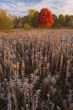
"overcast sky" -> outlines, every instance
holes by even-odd
[[[7,9],[10,14],[19,15],[17,16],[21,15],[20,16],[27,14],[28,10],[31,9],[35,9],[39,11],[41,10],[39,9],[46,8],[47,8],[53,12],[51,13],[57,14],[57,15],[62,13],[63,14],[73,14],[73,0],[0,0],[0,8],[5,9]]]

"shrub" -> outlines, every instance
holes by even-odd
[[[23,26],[24,30],[28,30],[31,29],[31,25],[30,25],[27,23],[26,22]]]

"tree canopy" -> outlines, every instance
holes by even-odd
[[[3,10],[1,13],[0,11],[0,30],[5,30],[13,28],[12,27],[12,23],[8,16],[7,15]]]
[[[53,25],[54,21],[53,15],[51,14],[51,10],[50,12],[47,8],[43,8],[39,14],[38,17],[38,23],[40,26],[47,27],[51,27]]]
[[[0,10],[0,30],[5,30],[13,28],[11,27],[16,28],[24,28],[25,26],[33,28],[31,27],[42,27],[44,28],[55,27],[53,28],[58,27],[66,27],[73,28],[73,15],[65,15],[65,16],[62,14],[58,15],[58,16],[54,14],[50,13],[52,12],[46,8],[42,8],[44,9],[40,9],[42,10],[39,12],[33,9],[31,9],[27,12],[29,13],[23,17],[11,16],[7,15],[6,11],[2,10]]]

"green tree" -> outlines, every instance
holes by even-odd
[[[37,27],[38,25],[38,16],[39,12],[37,11],[36,11],[33,16],[32,19],[32,25],[33,27]]]
[[[69,27],[73,27],[73,15],[70,16],[68,15],[65,16],[66,22],[66,26]]]
[[[36,12],[36,10],[32,9],[31,8],[28,12],[28,15],[32,17],[32,15],[33,17]]]
[[[33,27],[36,27],[37,25],[37,20],[38,12],[34,10],[30,10],[29,9],[28,14],[27,16],[24,16],[23,21],[23,26],[26,22],[27,23]]]
[[[60,26],[65,26],[66,24],[66,20],[64,16],[63,15],[59,15],[58,19],[59,21]]]
[[[54,22],[53,26],[56,27],[60,26],[59,25],[59,22],[58,17],[54,14],[53,13]]]
[[[69,15],[69,20],[70,18],[69,23],[70,27],[72,27],[73,29],[73,15],[71,15],[70,17]]]

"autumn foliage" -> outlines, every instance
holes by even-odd
[[[4,10],[0,10],[0,31],[3,30],[8,30],[12,29],[13,26],[11,21],[7,14]]]
[[[53,15],[51,14],[51,10],[50,12],[47,8],[43,8],[39,14],[38,17],[38,24],[43,27],[49,27],[53,25],[54,21]]]

